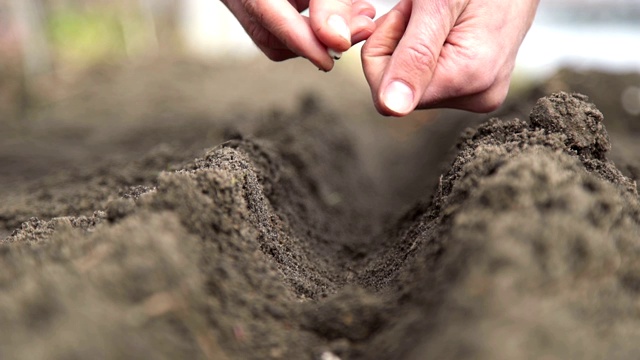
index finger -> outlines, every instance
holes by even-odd
[[[320,42],[312,30],[308,18],[302,16],[287,0],[243,0],[244,6],[254,22],[258,23],[280,40],[285,46],[298,55],[306,58],[320,68],[326,71],[330,70],[333,66],[333,60],[326,51],[326,47]]]

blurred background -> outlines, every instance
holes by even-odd
[[[329,74],[321,73],[305,60],[296,59],[274,64],[259,53],[230,12],[218,0],[0,0],[0,169],[0,181],[15,183],[57,170],[74,168],[103,157],[134,156],[161,142],[177,141],[179,145],[216,145],[208,124],[226,119],[235,124],[241,119],[267,118],[276,108],[284,112],[299,105],[301,97],[312,94],[350,121],[373,120],[385,125],[398,139],[407,139],[426,123],[451,112],[436,111],[418,112],[400,121],[382,118],[375,112],[360,65],[358,48],[351,49]],[[510,96],[522,101],[489,115],[525,115],[531,107],[530,99],[557,90],[580,91],[590,96],[610,121],[607,127],[640,131],[640,0],[542,0],[534,24],[519,53]],[[454,117],[467,119],[450,129],[455,134],[471,119],[485,118],[454,112]],[[373,2],[380,16],[393,6],[394,2],[377,0]]]
[[[562,0],[548,1],[542,0],[534,24],[521,49],[518,59],[520,70],[540,74],[549,75],[560,67],[571,67],[579,69],[601,69],[615,72],[640,71],[640,54],[637,50],[640,45],[640,0]]]
[[[29,107],[38,101],[38,92],[44,78],[68,79],[98,64],[123,64],[155,58],[179,57],[196,58],[206,63],[249,61],[255,58],[265,61],[228,10],[219,1],[205,0],[139,0],[135,1],[79,0],[0,0],[0,104],[4,108],[3,117],[24,117]],[[550,76],[561,68],[567,67],[577,70],[599,69],[614,72],[640,72],[640,0],[557,0],[541,2],[538,16],[519,54],[516,78],[530,81]],[[352,49],[338,67],[338,71],[362,82],[357,49]],[[381,15],[393,6],[393,2],[377,0],[373,2]],[[58,86],[49,84],[50,91]]]
[[[105,58],[130,57],[159,50],[170,51],[183,51],[200,56],[215,57],[240,57],[255,56],[257,52],[250,40],[221,2],[206,0],[139,0],[135,1],[77,0],[1,0],[0,5],[0,45],[4,55],[21,57],[29,71],[47,71],[55,64],[60,65],[69,62],[72,66]],[[560,65],[596,66],[614,70],[618,68],[640,70],[640,61],[633,50],[639,44],[640,24],[640,0],[556,0],[541,2],[536,21],[520,54],[520,65],[530,71],[549,72]],[[393,6],[393,1],[373,0],[380,16]]]

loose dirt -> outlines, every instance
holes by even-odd
[[[317,359],[532,358],[637,358],[640,354],[640,311],[640,205],[633,171],[638,154],[620,152],[615,164],[607,157],[612,146],[600,111],[583,95],[560,92],[537,100],[526,118],[501,116],[462,131],[470,123],[448,113],[416,132],[411,141],[397,141],[400,132],[379,121],[353,121],[312,94],[299,101],[296,108],[250,116],[244,121],[197,122],[196,134],[176,144],[159,145],[132,158],[125,155],[54,175],[46,174],[31,184],[15,184],[1,193],[0,226],[7,234],[0,251],[0,358],[50,359],[89,358]],[[197,149],[203,144],[216,145],[205,152]]]

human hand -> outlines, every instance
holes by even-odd
[[[362,48],[363,67],[377,110],[383,115],[404,116],[416,109],[448,107],[478,112],[490,112],[499,107],[506,97],[518,49],[535,16],[538,0],[401,0],[392,10],[377,20],[377,28]]]
[[[340,53],[349,49],[352,45],[369,37],[375,28],[375,24],[372,19],[375,15],[375,8],[364,0],[222,0],[239,21],[245,30],[256,44],[268,58],[274,61],[280,61],[299,56],[305,57],[322,70],[327,71],[332,69],[334,62],[327,49],[331,49],[333,53]],[[299,13],[309,7],[309,18]]]

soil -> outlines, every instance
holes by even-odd
[[[496,118],[480,122],[478,117],[457,112],[419,113],[407,121],[376,118],[366,98],[353,95],[360,85],[342,77],[329,78],[324,87],[302,96],[299,87],[279,95],[293,102],[281,103],[252,93],[243,97],[250,105],[230,111],[227,99],[216,105],[186,103],[188,95],[224,93],[213,84],[203,86],[203,74],[234,74],[233,66],[157,62],[148,73],[128,72],[167,85],[157,77],[183,81],[181,95],[167,96],[161,86],[149,87],[163,96],[143,95],[147,102],[122,98],[115,89],[129,81],[139,85],[140,79],[109,81],[92,95],[82,92],[48,106],[36,119],[8,136],[0,150],[0,161],[8,171],[0,177],[0,239],[0,359],[136,358],[271,359],[402,359],[637,358],[640,354],[640,205],[637,187],[640,159],[632,127],[608,135],[606,118],[585,95],[563,92],[540,96],[540,87],[506,105]],[[98,121],[73,122],[95,111]],[[294,62],[287,65],[314,79]],[[125,107],[134,104],[148,104],[144,110]],[[95,75],[86,75],[82,81],[95,82]]]

